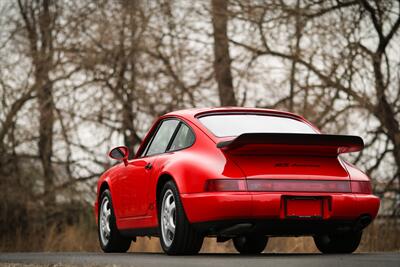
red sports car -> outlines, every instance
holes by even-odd
[[[199,251],[205,236],[216,237],[219,243],[232,239],[236,249],[242,254],[258,254],[265,249],[269,236],[313,236],[317,247],[322,253],[351,253],[357,249],[364,229],[376,216],[381,201],[371,193],[370,180],[363,172],[341,158],[338,154],[360,151],[363,147],[363,140],[356,136],[322,134],[310,122],[295,114],[273,110],[248,108],[208,108],[177,111],[162,116],[153,125],[132,160],[128,160],[128,148],[123,146],[112,149],[109,154],[111,158],[123,161],[105,172],[99,179],[95,207],[100,245],[105,252],[126,252],[137,236],[159,236],[162,248],[168,254],[194,254]]]

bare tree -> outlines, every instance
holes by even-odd
[[[234,37],[229,40],[237,47],[251,53],[253,58],[269,58],[288,65],[291,94],[276,103],[286,103],[289,99],[289,109],[300,106],[291,102],[294,95],[308,94],[305,102],[314,101],[308,104],[310,113],[305,115],[326,128],[330,124],[334,123],[337,132],[341,132],[338,122],[343,121],[342,127],[348,127],[352,122],[349,118],[354,114],[367,114],[368,119],[371,115],[380,125],[371,131],[376,133],[379,138],[370,139],[367,144],[379,149],[374,160],[377,164],[371,164],[371,158],[364,158],[369,170],[377,170],[383,160],[380,139],[388,139],[394,149],[385,150],[383,154],[391,153],[397,167],[387,183],[391,184],[396,178],[400,187],[399,134],[399,101],[400,89],[394,76],[398,74],[398,58],[393,57],[394,53],[392,46],[398,41],[400,20],[400,3],[393,1],[327,1],[322,4],[305,1],[289,4],[279,1],[265,2],[261,4],[254,4],[237,1],[235,5],[237,23],[244,23],[252,28],[252,38],[247,38],[248,41],[238,41]],[[289,25],[294,25],[296,40],[295,49],[284,49],[281,44],[294,39],[287,39],[288,35],[282,35],[282,30],[288,29]],[[374,35],[372,39],[368,34],[371,29]],[[296,69],[297,77],[293,76]]]

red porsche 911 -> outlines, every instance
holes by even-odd
[[[168,254],[194,254],[199,252],[205,237],[216,237],[219,243],[232,239],[236,250],[243,254],[259,254],[265,249],[269,236],[313,236],[317,248],[323,253],[351,253],[357,249],[364,229],[376,216],[381,200],[372,194],[370,180],[363,172],[341,158],[340,154],[363,150],[363,140],[357,136],[321,134],[310,122],[295,114],[273,110],[248,108],[209,108],[177,111],[161,116],[151,128],[132,160],[128,160],[128,148],[123,146],[112,149],[109,154],[111,158],[123,161],[105,172],[99,179],[95,207],[100,245],[104,252],[126,252],[137,236],[159,236],[162,248]]]

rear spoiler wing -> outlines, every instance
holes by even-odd
[[[242,154],[293,154],[336,155],[343,153],[355,152],[360,151],[364,148],[364,143],[361,137],[357,136],[345,135],[311,134],[285,133],[245,133],[231,140],[218,143],[217,147],[224,151]]]

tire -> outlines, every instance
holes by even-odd
[[[326,235],[314,236],[314,241],[319,251],[325,254],[340,253],[353,253],[358,247],[360,243],[362,235],[362,231],[358,232],[355,232],[338,235]]]
[[[204,237],[194,229],[188,220],[184,211],[182,203],[179,196],[179,193],[175,184],[173,181],[168,181],[164,186],[159,197],[158,209],[160,242],[162,248],[167,255],[184,255],[197,254],[201,248]]]
[[[98,213],[98,235],[101,248],[104,252],[109,253],[126,252],[130,247],[131,243],[131,239],[123,236],[120,234],[117,228],[115,214],[113,208],[111,196],[109,189],[102,192],[100,199],[100,203]]]
[[[264,236],[249,235],[247,236],[243,236],[237,237],[233,239],[233,243],[236,250],[241,254],[248,254],[246,255],[253,254],[259,254],[263,252],[266,246],[268,241],[268,237]]]

